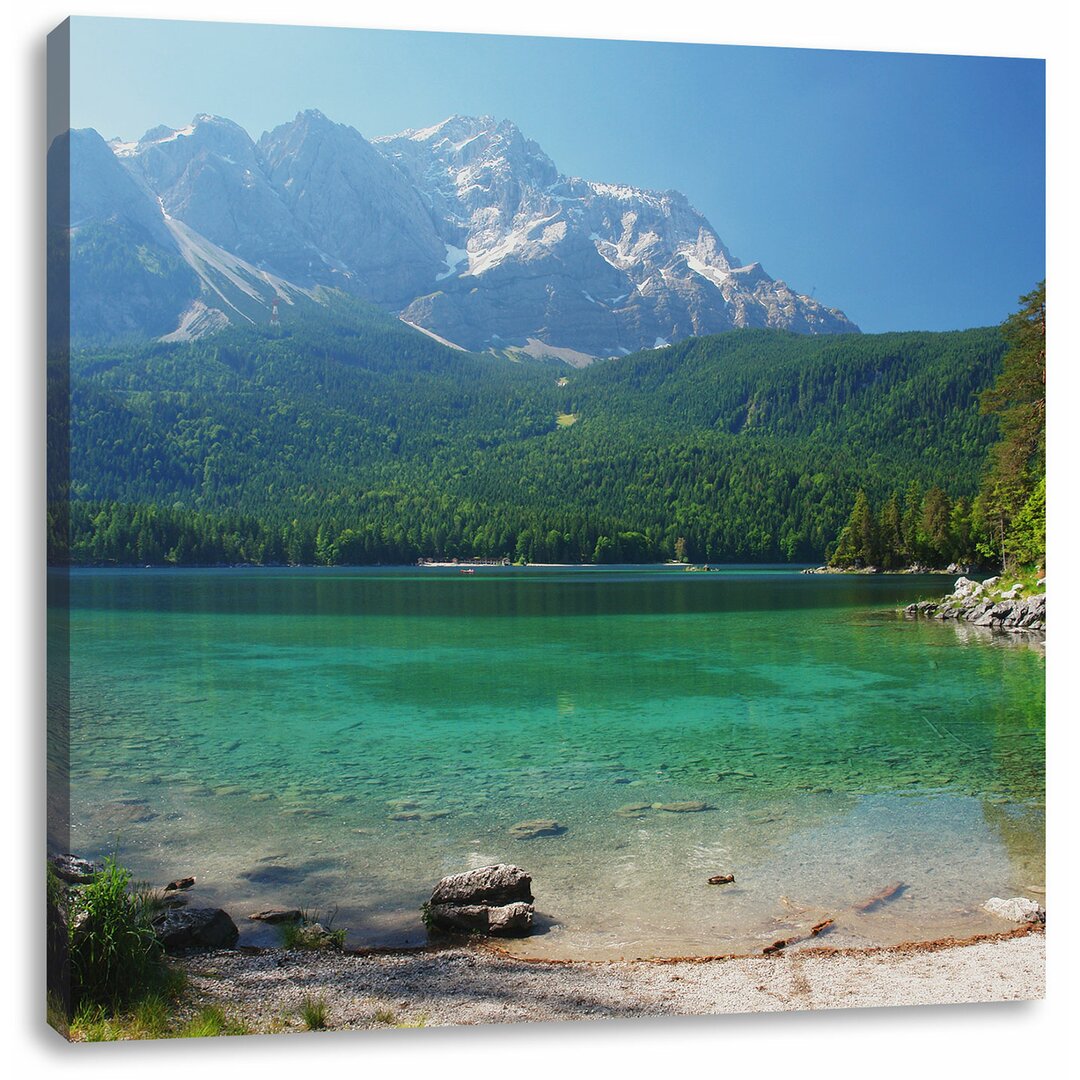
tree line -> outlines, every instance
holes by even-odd
[[[938,486],[970,501],[978,494],[980,468],[995,435],[994,417],[979,410],[979,394],[993,384],[1005,346],[999,329],[811,338],[780,331],[738,330],[572,370],[561,365],[452,351],[381,313],[357,305],[287,324],[278,332],[235,328],[196,342],[114,346],[75,353],[70,371],[70,408],[70,513],[52,513],[51,558],[83,565],[408,563],[422,556],[507,558],[532,562],[697,561],[818,561],[849,515],[852,493],[861,487],[877,506],[916,482],[925,493]],[[567,413],[578,417],[571,427],[557,423]]]
[[[997,418],[999,437],[990,447],[975,499],[952,498],[936,485],[924,493],[914,481],[902,497],[896,490],[876,510],[864,489],[858,492],[844,528],[826,551],[827,560],[838,567],[877,567],[887,570],[919,564],[940,568],[953,563],[997,566],[1004,570],[1045,569],[1046,542],[1045,533],[1045,281],[1020,299],[1021,308],[1004,322],[1001,331],[1007,346],[1001,370],[994,383],[980,394],[981,413]]]

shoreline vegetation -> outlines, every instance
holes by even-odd
[[[517,957],[482,934],[435,934],[429,945],[413,948],[344,948],[342,931],[332,932],[301,910],[262,911],[248,917],[282,924],[280,947],[236,946],[236,926],[222,910],[186,908],[183,893],[194,885],[194,878],[177,879],[161,890],[132,885],[128,873],[110,859],[101,868],[70,855],[49,860],[50,976],[49,1023],[71,1041],[94,1041],[576,1019],[1033,999],[1044,996],[1044,911],[1035,901],[991,899],[986,906],[1014,926],[996,933],[860,948],[805,943],[826,932],[831,920],[798,937],[766,947],[759,953],[596,960]],[[432,899],[503,901],[500,890],[529,895],[529,877],[517,867],[500,866],[453,876],[438,883]],[[853,908],[867,911],[889,902],[903,887],[897,883]]]

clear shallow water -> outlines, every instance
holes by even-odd
[[[99,855],[114,849],[146,881],[196,874],[193,902],[225,905],[250,943],[273,941],[273,931],[242,919],[250,911],[277,904],[336,912],[353,946],[424,943],[419,906],[442,875],[500,860],[518,863],[532,873],[542,932],[511,947],[522,954],[591,957],[709,954],[752,950],[831,915],[838,919],[825,944],[881,944],[1002,929],[978,908],[991,895],[1042,894],[1044,820],[1044,658],[1038,648],[991,638],[970,627],[896,619],[894,606],[947,591],[941,577],[829,577],[743,568],[698,575],[675,569],[480,569],[470,577],[448,569],[83,571],[71,575],[71,810],[73,851]],[[511,824],[552,817],[568,828],[560,837],[514,840]],[[896,880],[907,886],[898,899],[862,915],[851,908]],[[694,814],[621,807],[701,800],[711,808]],[[734,886],[706,885],[717,873],[735,873]]]

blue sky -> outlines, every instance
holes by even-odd
[[[371,137],[434,123],[456,112],[513,119],[567,174],[684,192],[707,217],[735,256],[844,311],[865,330],[948,329],[999,323],[1045,272],[1045,65],[1039,60],[224,24],[77,18],[72,32],[72,125],[130,139],[161,122],[179,128],[200,111],[228,116],[255,137],[311,106]]]

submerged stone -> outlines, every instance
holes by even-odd
[[[293,922],[299,922],[302,918],[302,912],[298,909],[269,909],[248,915],[249,920],[272,923]]]
[[[511,836],[516,839],[532,839],[536,838],[563,835],[568,831],[566,827],[554,820],[546,819],[538,819],[530,821],[520,822],[512,826],[509,831]]]

